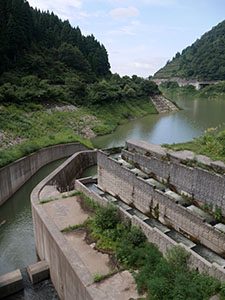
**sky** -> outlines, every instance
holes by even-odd
[[[47,10],[52,11],[64,20],[69,20],[72,26],[79,26],[84,35],[93,34],[107,49],[112,72],[130,76],[134,74],[144,77],[152,75],[158,70],[179,51],[179,52],[191,44],[204,33],[220,22],[224,20],[225,0],[119,0],[28,0],[29,4],[42,10]]]

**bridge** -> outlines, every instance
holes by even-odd
[[[199,81],[195,79],[191,79],[189,80],[176,77],[172,77],[174,78],[159,78],[153,79],[154,82],[158,85],[159,85],[165,82],[176,82],[179,86],[180,87],[191,85],[195,87],[196,90],[199,90],[205,87],[205,86],[219,83],[221,81]]]

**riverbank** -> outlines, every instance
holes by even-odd
[[[72,105],[56,106],[40,105],[28,104],[25,106],[10,105],[6,106],[0,105],[0,167],[1,167],[24,156],[34,152],[44,147],[77,141],[88,147],[93,147],[89,139],[98,135],[102,135],[113,132],[117,126],[135,118],[141,117],[156,112],[155,108],[148,98],[140,99],[130,99],[124,102],[98,106],[88,107],[90,108],[78,107]]]

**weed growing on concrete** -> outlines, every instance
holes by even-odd
[[[60,199],[58,197],[52,198],[53,197],[49,198],[43,199],[40,201],[40,204],[44,204]]]
[[[87,222],[83,222],[85,223],[73,225],[69,225],[69,226],[61,230],[62,233],[67,233],[80,229],[85,229],[87,225]]]

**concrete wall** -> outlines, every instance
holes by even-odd
[[[33,191],[31,195],[33,221],[37,253],[42,260],[46,260],[48,262],[50,269],[50,276],[53,283],[60,298],[60,299],[73,300],[88,300],[92,299],[99,300],[103,300],[107,299],[107,295],[92,285],[93,281],[93,277],[92,276],[80,258],[78,254],[73,248],[46,213],[42,204],[39,203],[39,196],[44,186],[58,182],[60,177],[66,185],[72,179],[66,172],[74,172],[72,177],[76,177],[76,174],[80,174],[84,169],[96,163],[96,151],[83,151],[75,154],[61,165],[40,183],[37,186]],[[63,178],[64,174],[68,180]]]
[[[185,208],[178,204],[164,193],[156,189],[149,183],[137,176],[130,170],[122,166],[116,161],[110,158],[103,152],[98,152],[98,184],[103,191],[107,191],[120,197],[125,202],[130,205],[134,205],[139,210],[146,214],[154,214],[155,209],[157,209],[159,213],[159,219],[166,225],[184,233],[190,238],[198,241],[207,247],[218,253],[223,254],[225,253],[225,235],[209,224],[205,223],[203,219]]]
[[[62,158],[71,156],[73,154],[78,151],[84,150],[87,148],[79,143],[73,143],[69,144],[65,144],[57,145],[42,149],[36,152],[18,160],[0,169],[0,205],[2,204],[18,190],[24,183],[42,167],[51,162]]]
[[[148,173],[154,173],[158,178],[163,179],[172,185],[176,187],[179,192],[184,191],[190,194],[197,200],[203,203],[205,203],[221,209],[223,214],[225,215],[225,164],[221,162],[215,162],[204,156],[195,154],[189,151],[181,151],[177,152],[169,151],[159,146],[148,144],[144,142],[128,141],[127,144],[127,150],[122,151],[122,156],[126,159],[139,166],[144,171]],[[195,166],[188,166],[195,164]]]
[[[128,214],[122,207],[118,207],[121,215],[125,220],[130,220],[131,224],[137,226],[142,229],[146,236],[149,242],[155,244],[164,255],[165,255],[168,250],[175,246],[180,246],[184,248],[189,254],[188,265],[191,269],[195,269],[202,273],[206,273],[218,279],[223,282],[225,279],[225,270],[216,263],[211,263],[183,244],[182,243],[178,243],[155,227],[151,227],[142,220],[136,216]],[[106,205],[109,201],[107,199],[98,195],[94,192],[90,190],[84,185],[85,181],[81,180],[77,180],[75,185],[77,190],[81,191],[94,200],[100,204]]]

